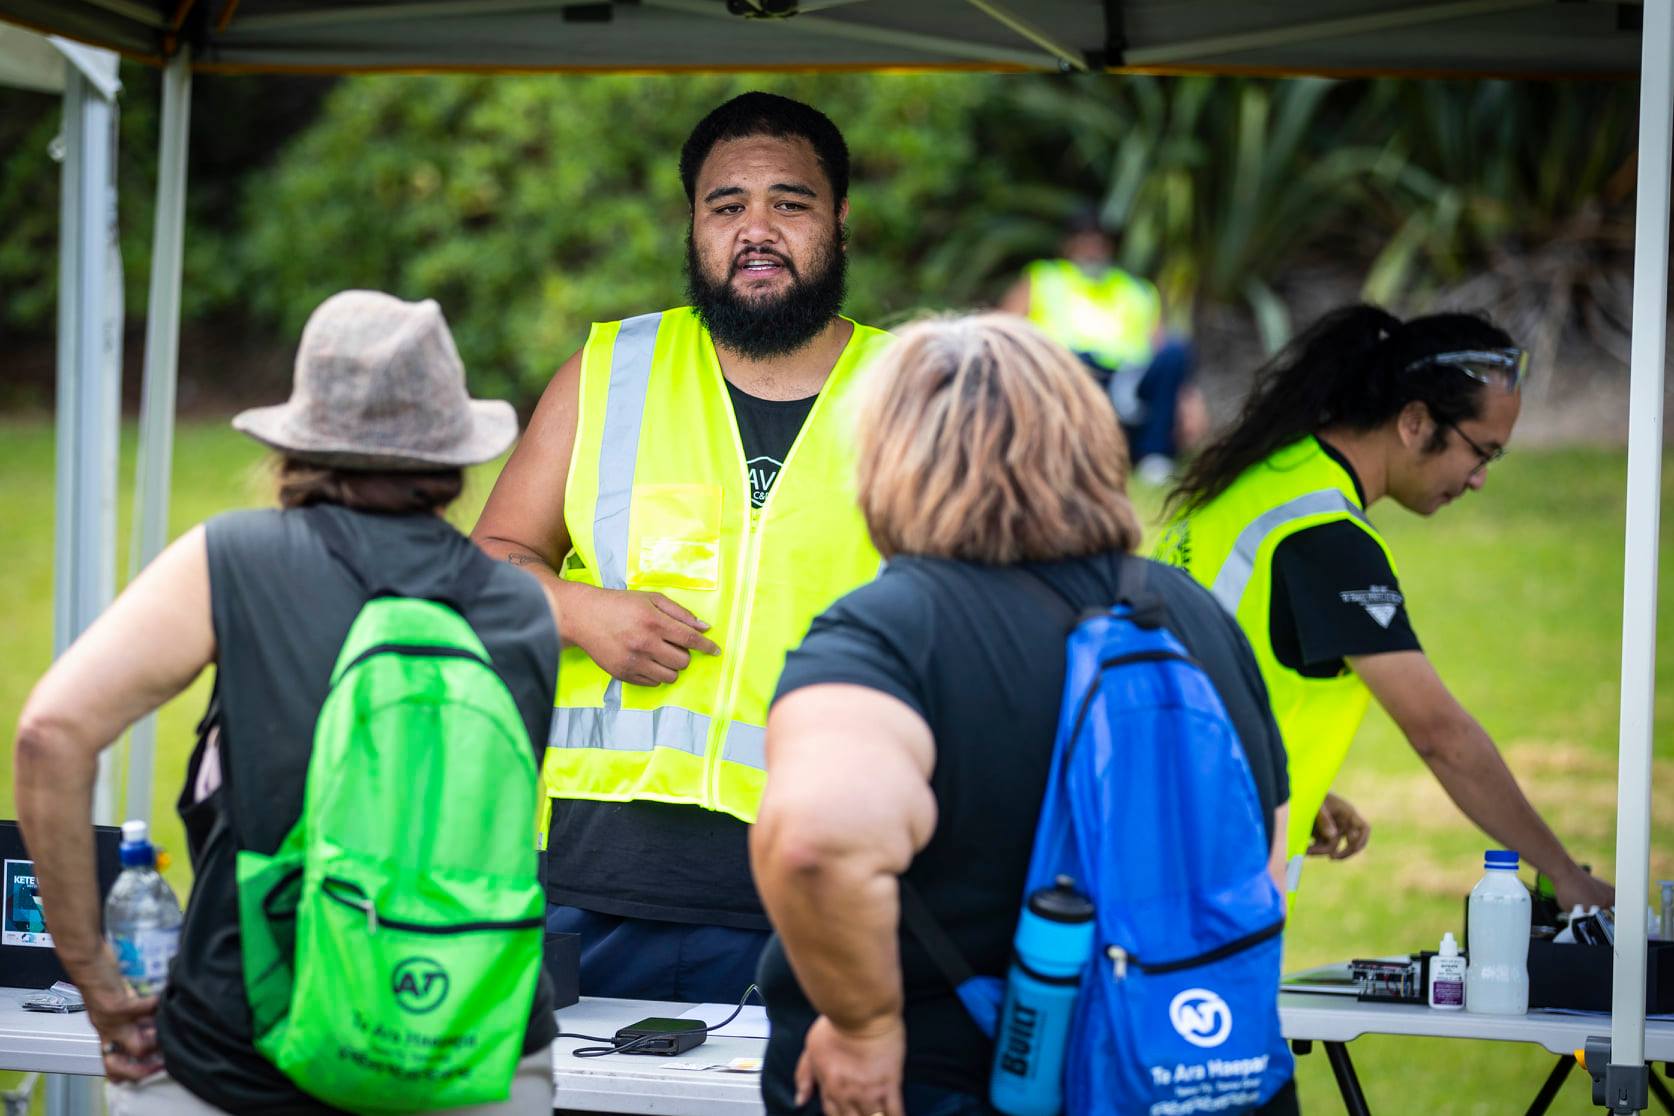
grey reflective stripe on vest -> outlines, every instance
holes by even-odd
[[[1218,572],[1211,588],[1213,594],[1227,612],[1235,615],[1254,570],[1257,555],[1265,539],[1274,531],[1292,521],[1316,515],[1345,512],[1364,523],[1368,522],[1362,510],[1338,489],[1325,489],[1298,496],[1265,512],[1250,523],[1240,532],[1231,552]]]
[[[737,722],[729,724],[723,744],[722,760],[765,771],[765,731],[763,727]]]
[[[677,707],[665,707],[651,710],[609,709],[586,707],[557,707],[554,712],[549,738],[549,747],[594,748],[623,751],[649,751],[655,747],[668,747],[701,757],[705,750],[711,723],[710,717]]]
[[[619,327],[612,353],[610,377],[602,426],[594,525],[594,547],[601,587],[609,589],[626,589],[631,505],[640,433],[645,409],[654,348],[662,314],[658,312],[624,320]]]
[[[655,747],[668,747],[700,757],[704,755],[712,721],[708,716],[677,707],[641,710],[581,707],[556,707],[549,735],[549,747],[594,748],[617,751],[649,751]],[[761,770],[765,768],[765,728],[736,722],[729,725],[723,745],[722,760]]]

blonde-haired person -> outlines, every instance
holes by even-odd
[[[1118,572],[1139,541],[1140,529],[1126,493],[1127,454],[1115,416],[1076,358],[1025,322],[1005,314],[928,320],[904,331],[876,368],[858,414],[859,498],[873,539],[889,564],[875,581],[848,594],[815,620],[802,645],[789,655],[767,726],[768,784],[750,846],[757,884],[778,935],[763,955],[760,977],[772,1025],[762,1089],[768,1112],[817,1111],[850,1116],[983,1114],[991,1048],[930,961],[899,929],[898,879],[909,879],[978,973],[1003,976],[1054,741],[1070,617],[1114,602]],[[1272,836],[1283,833],[1285,758],[1252,654],[1238,628],[1205,590],[1177,571],[1152,563],[1147,582],[1166,608],[1166,623],[1208,672],[1240,732]],[[1289,1085],[1268,1111],[1294,1110]],[[1043,606],[1043,589],[1062,599],[1062,610]]]

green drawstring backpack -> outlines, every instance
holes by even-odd
[[[539,801],[535,753],[514,700],[460,609],[475,596],[493,568],[487,557],[473,555],[443,601],[390,595],[360,571],[338,523],[322,510],[308,516],[329,549],[369,592],[344,641],[315,728],[301,817],[272,857],[241,849],[236,858],[244,971],[256,1048],[307,1093],[344,1110],[377,1113],[447,1108],[505,1100],[521,1053],[540,967],[544,902],[528,826]]]

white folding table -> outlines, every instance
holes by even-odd
[[[1532,1116],[1543,1114],[1575,1063],[1573,1052],[1584,1047],[1589,1036],[1609,1036],[1612,1019],[1606,1015],[1575,1015],[1536,1009],[1522,1016],[1492,1016],[1459,1011],[1437,1011],[1421,1005],[1360,1002],[1351,996],[1282,992],[1280,998],[1281,1031],[1304,1053],[1311,1042],[1323,1043],[1349,1116],[1366,1116],[1369,1110],[1349,1056],[1347,1042],[1366,1034],[1394,1035],[1534,1043],[1561,1057],[1527,1111]],[[1643,1052],[1647,1063],[1674,1062],[1674,1021],[1646,1020]],[[1652,1073],[1652,1090],[1670,1113],[1674,1113],[1666,1088]]]

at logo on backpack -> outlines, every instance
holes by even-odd
[[[422,957],[411,957],[400,962],[395,968],[391,981],[391,989],[398,1006],[414,1014],[424,1014],[440,1006],[448,994],[450,981],[447,972],[435,961]]]
[[[1219,995],[1206,989],[1192,987],[1174,996],[1169,1008],[1170,1023],[1178,1034],[1188,1042],[1198,1047],[1212,1048],[1225,1042],[1232,1029],[1232,1016],[1230,1008]]]

